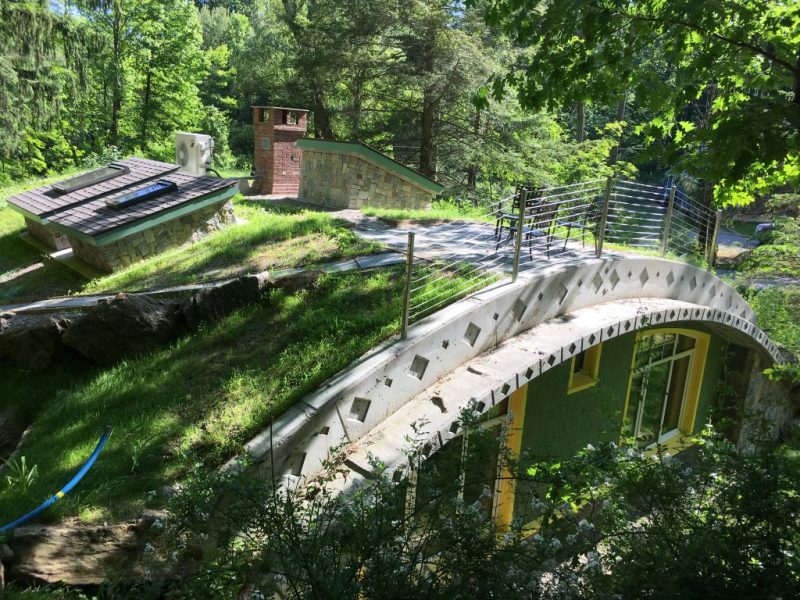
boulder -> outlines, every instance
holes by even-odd
[[[142,352],[152,350],[172,341],[179,332],[179,314],[177,306],[168,302],[155,300],[145,295],[120,293],[110,301],[102,302],[88,311],[84,317],[65,331],[62,337],[63,343],[98,364],[109,365]]]
[[[70,319],[44,315],[6,315],[0,317],[0,360],[6,361],[19,367],[31,369],[43,369],[49,366],[56,355],[62,348],[61,341],[62,334],[70,325]]]
[[[189,329],[195,329],[202,323],[221,319],[237,309],[257,302],[260,300],[265,281],[263,277],[253,275],[240,277],[227,283],[197,292],[183,303],[180,310],[184,320]]]
[[[294,294],[302,290],[316,287],[318,280],[325,272],[316,268],[311,270],[305,270],[295,273],[277,278],[269,282],[269,287],[283,290],[286,294]]]
[[[96,585],[108,579],[124,580],[143,575],[145,567],[143,561],[148,553],[147,539],[152,528],[157,521],[163,521],[164,514],[147,512],[141,519],[115,524],[82,524],[74,521],[56,525],[39,525],[23,526],[16,529],[10,542],[13,555],[5,557],[6,575],[9,580],[47,584],[60,583],[77,586]]]

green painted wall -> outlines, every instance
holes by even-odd
[[[536,378],[529,384],[522,447],[534,456],[542,458],[565,458],[573,455],[587,444],[619,441],[635,338],[633,333],[606,342],[602,348],[598,383],[593,387],[568,395],[567,388],[571,363],[567,361]],[[724,342],[717,336],[712,334],[705,370],[696,420],[696,430],[702,428],[714,399],[722,367]],[[674,327],[683,327],[709,333],[708,329],[695,324],[691,326],[676,323]]]
[[[529,459],[561,459],[570,457],[590,443],[618,442],[622,426],[623,415],[636,334],[627,334],[604,343],[601,354],[598,382],[595,386],[573,394],[567,394],[571,361],[567,361],[536,378],[529,384],[522,442],[523,464]],[[695,423],[695,432],[702,429],[717,393],[717,385],[722,373],[725,342],[707,328],[698,324],[676,323],[670,325],[711,334],[709,348]],[[533,489],[518,485],[515,502],[515,515],[524,519],[530,513],[528,505]]]

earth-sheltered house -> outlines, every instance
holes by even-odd
[[[320,474],[332,448],[341,448],[346,475],[333,484],[345,491],[366,482],[380,470],[411,484],[435,471],[440,458],[461,453],[473,430],[496,432],[495,456],[505,453],[555,459],[570,456],[587,444],[615,442],[632,437],[643,450],[659,445],[673,452],[686,447],[707,421],[715,404],[737,417],[740,427],[733,434],[743,446],[750,442],[756,422],[744,417],[756,413],[766,418],[774,434],[789,412],[783,387],[761,374],[770,364],[792,360],[756,326],[753,310],[734,289],[710,272],[694,266],[658,258],[616,255],[605,258],[585,258],[520,276],[515,282],[501,282],[426,318],[410,328],[408,337],[369,355],[292,408],[246,446],[253,460],[262,461],[269,472],[282,473],[286,485],[297,485]],[[516,490],[512,478],[501,477],[501,464],[492,458],[477,464],[463,463],[462,481],[488,474],[494,484],[489,505],[499,526],[508,525],[526,501],[525,490]],[[409,458],[409,439],[417,440],[423,460]],[[461,489],[465,502],[477,499],[482,490]],[[465,427],[465,410],[476,420]]]

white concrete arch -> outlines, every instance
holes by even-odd
[[[646,257],[616,257],[586,260],[520,277],[516,283],[501,283],[446,308],[411,327],[407,341],[396,340],[376,350],[327,382],[319,391],[301,400],[245,446],[253,461],[268,461],[268,470],[292,482],[317,475],[331,448],[345,444],[354,481],[368,474],[370,453],[388,467],[402,471],[405,445],[412,423],[424,417],[429,423],[432,452],[458,431],[457,419],[464,407],[484,411],[525,383],[593,344],[646,327],[680,321],[711,323],[757,349],[771,361],[786,361],[781,350],[756,326],[753,311],[735,290],[711,273],[687,264]]]

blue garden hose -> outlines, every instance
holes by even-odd
[[[0,534],[8,532],[39,515],[72,490],[81,480],[94,464],[105,446],[112,432],[113,428],[108,426],[105,430],[94,450],[88,459],[70,481],[38,507],[25,515],[6,525],[0,528]]]

